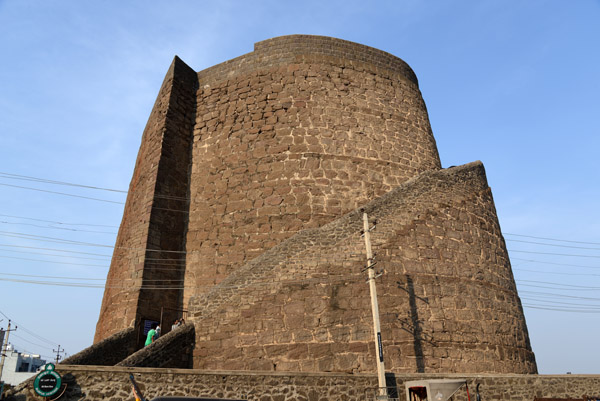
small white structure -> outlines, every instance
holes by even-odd
[[[458,380],[446,379],[429,379],[431,380],[408,381],[405,384],[407,401],[446,401],[459,390],[462,386],[466,385],[466,380],[462,379]]]
[[[40,358],[40,355],[30,354],[23,354],[15,350],[13,344],[8,344],[6,348],[6,356],[2,373],[2,381],[11,385],[17,385],[36,374],[38,369],[46,364],[46,361]]]

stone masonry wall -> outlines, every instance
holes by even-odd
[[[138,367],[182,368],[190,368],[192,365],[192,355],[194,347],[195,333],[193,324],[186,324],[161,336],[151,344],[143,348],[116,364],[117,366]]]
[[[187,240],[186,288],[184,303],[192,296],[219,282],[238,267],[302,229],[321,226],[383,194],[420,172],[440,168],[440,161],[425,107],[413,72],[402,60],[379,50],[333,38],[293,35],[257,43],[253,52],[198,73],[199,81],[192,164],[190,218]]]
[[[176,57],[166,76],[144,131],[107,280],[94,341],[97,342],[128,327],[139,325],[142,318],[159,320],[162,306],[166,308],[164,319],[169,323],[176,318],[176,310],[182,308],[181,286],[185,261],[184,234],[187,224],[188,170],[197,81],[196,73]]]
[[[188,303],[197,327],[193,366],[211,369],[354,372],[370,372],[374,367],[369,297],[362,270],[365,262],[360,206],[379,222],[372,241],[383,275],[378,281],[383,338],[388,368],[396,372],[461,372],[534,373],[537,368],[483,165],[478,163],[443,171],[415,75],[403,61],[383,51],[332,38],[295,35],[257,43],[253,52],[197,73],[176,57],[167,73],[143,136],[108,277],[94,342],[132,326],[141,334],[141,319],[163,319],[163,332]]]
[[[192,370],[113,367],[109,368],[92,366],[88,367],[70,366],[59,364],[56,370],[68,384],[67,390],[61,400],[67,401],[84,399],[91,401],[113,401],[132,399],[129,374],[133,374],[145,396],[149,399],[160,396],[216,397],[257,401],[325,401],[337,400],[354,401],[373,401],[377,385],[377,376],[369,374],[330,374],[212,371],[196,371]],[[396,390],[401,400],[405,400],[405,381],[446,378],[451,379],[466,379],[469,388],[471,399],[475,399],[475,390],[478,383],[481,399],[487,401],[496,400],[531,401],[535,398],[580,398],[584,395],[600,399],[600,375],[498,375],[446,374],[442,375],[422,374],[388,376],[388,384]],[[29,382],[26,387],[18,389],[17,394],[9,395],[8,401],[38,400]],[[468,401],[464,386],[453,397],[453,401]]]
[[[373,250],[377,253],[378,268],[385,273],[377,282],[386,368],[395,372],[457,372],[536,373],[536,367],[522,311],[482,163],[473,163],[466,166],[424,173],[364,207],[370,217],[379,221],[372,235]],[[375,370],[371,309],[365,271],[361,271],[366,262],[364,241],[361,237],[362,212],[355,211],[319,229],[304,230],[237,270],[206,294],[190,300],[190,310],[197,327],[194,368],[209,369],[357,372],[366,372]]]
[[[137,330],[133,327],[129,327],[106,338],[79,352],[66,358],[62,363],[70,365],[89,365],[112,366],[122,361],[130,355],[135,352],[136,348]]]

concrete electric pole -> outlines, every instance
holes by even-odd
[[[385,368],[384,364],[382,343],[379,314],[375,281],[376,275],[375,277],[374,267],[375,263],[371,247],[370,234],[370,230],[373,230],[369,226],[368,216],[366,212],[363,212],[363,228],[367,257],[367,264],[366,269],[368,272],[368,279],[370,291],[374,330],[377,367],[379,389],[377,399],[380,400],[387,400],[387,395],[385,375]]]
[[[17,329],[17,325],[13,330],[11,330],[11,320],[9,319],[8,323],[8,327],[6,331],[5,332],[5,337],[4,341],[1,345],[0,350],[1,355],[0,364],[0,384],[1,382],[2,372],[3,370],[8,344],[9,335],[11,331],[14,331]]]
[[[64,352],[64,349],[61,350],[60,345],[58,345],[58,349],[56,350],[53,349],[53,352],[56,352],[56,364],[58,364],[60,359],[62,359],[62,355],[61,357],[60,353]]]

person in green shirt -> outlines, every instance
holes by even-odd
[[[156,323],[152,323],[151,328],[152,329],[148,331],[147,338],[145,344],[145,346],[147,346],[154,342],[156,333],[156,329],[158,326],[158,324]]]

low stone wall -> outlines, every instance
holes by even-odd
[[[122,361],[135,351],[136,341],[136,330],[133,326],[119,332],[65,359],[61,364],[78,365],[91,365],[112,366]]]
[[[61,400],[123,400],[132,399],[129,375],[133,374],[142,391],[147,399],[162,396],[208,397],[268,401],[320,401],[343,400],[347,401],[374,400],[377,384],[377,376],[369,374],[300,373],[221,371],[208,371],[172,369],[83,366],[61,365],[57,366],[58,372],[69,385]],[[500,400],[531,401],[535,398],[581,398],[585,396],[600,397],[600,375],[513,375],[407,374],[397,375],[389,374],[388,385],[395,386],[400,399],[405,400],[404,382],[408,381],[446,378],[451,379],[466,379],[472,399],[475,399],[475,390],[478,383],[481,399],[485,401]],[[8,400],[21,401],[36,399],[31,383],[17,394],[10,394]],[[453,396],[453,401],[467,401],[467,393],[464,387]]]

